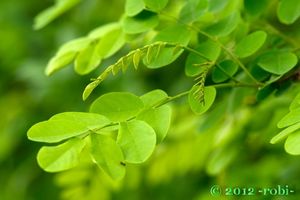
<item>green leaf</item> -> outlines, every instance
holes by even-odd
[[[212,105],[216,97],[216,90],[215,88],[211,86],[207,87],[204,88],[204,102],[199,101],[196,97],[195,99],[195,92],[198,88],[200,86],[194,86],[189,93],[188,100],[191,108],[194,113],[199,115],[205,113]]]
[[[207,67],[212,66],[219,56],[221,51],[220,47],[215,43],[209,40],[207,41],[199,44],[199,45],[196,49],[198,52],[208,59],[206,59],[192,52],[190,53],[189,54],[186,60],[185,67],[185,74],[188,76],[196,76],[200,74],[203,70],[203,67]]]
[[[65,67],[72,62],[75,58],[78,52],[81,51],[89,46],[92,41],[90,38],[79,38],[70,41],[61,46],[56,54],[49,62],[46,68],[45,73],[48,76],[61,69]]]
[[[282,52],[277,51],[273,52],[270,52],[266,53],[259,57],[258,65],[263,69],[271,73],[275,74],[280,75],[284,74],[293,68],[297,64],[298,60],[296,55],[290,52]]]
[[[125,33],[130,34],[135,34],[145,32],[157,26],[159,22],[158,16],[154,13],[152,13],[148,11],[144,11],[139,14],[133,17],[125,16],[122,20],[122,26]]]
[[[190,32],[185,26],[181,25],[173,25],[175,26],[170,26],[165,29],[161,30],[154,38],[152,42],[159,42],[157,41],[172,43],[184,45],[184,46],[188,44],[190,40],[191,36]],[[173,62],[180,56],[183,51],[183,50],[180,51],[175,54],[174,53],[174,49],[177,47],[172,47],[168,48],[164,47],[166,48],[162,48],[156,58],[151,60],[150,62],[147,62],[147,59],[144,59],[144,64],[149,68],[153,69],[162,67],[167,65]],[[156,51],[155,54],[157,53]]]
[[[142,110],[144,106],[142,100],[141,102],[140,98],[130,93],[122,92],[112,92],[103,95],[94,101],[91,106],[90,111],[94,113],[98,113],[107,117],[111,120],[113,121],[117,121],[118,122],[127,120],[135,116]]]
[[[157,139],[157,143],[158,143],[162,142],[165,137],[166,136],[170,126],[171,120],[171,110],[170,106],[165,105],[160,107],[153,109],[155,108],[151,108],[144,111],[140,113],[137,117],[138,120],[140,120],[144,121],[150,125],[154,130],[156,134]]]
[[[213,36],[222,37],[229,35],[237,26],[240,19],[239,13],[237,12],[233,12],[233,13],[216,23],[206,28],[205,31]]]
[[[225,60],[220,63],[219,63],[218,67],[217,64],[213,70],[212,75],[212,80],[216,83],[218,83],[223,82],[227,80],[235,74],[238,70],[238,65],[232,61],[230,60]]]
[[[258,15],[264,12],[264,11],[267,7],[269,2],[267,1],[269,0],[244,0],[244,6],[247,12],[252,15]]]
[[[156,89],[158,90],[153,90],[141,96],[140,98],[143,102],[145,107],[149,107],[148,108],[153,106],[162,101],[168,98],[168,95],[162,90]]]
[[[67,11],[80,2],[80,0],[56,0],[56,1],[55,5],[43,11],[36,16],[34,22],[34,29],[38,30],[44,27],[52,21]]]
[[[109,23],[101,26],[93,30],[88,34],[88,38],[92,39],[92,40],[101,38],[109,33],[109,32],[120,29],[121,26],[119,22],[112,22],[114,23]]]
[[[300,108],[300,93],[298,93],[296,97],[295,97],[291,103],[289,108],[291,112],[291,110],[296,110],[294,109]]]
[[[180,12],[180,20],[186,23],[194,22],[195,21],[204,14],[207,9],[208,3],[208,1],[206,0],[188,0],[183,7]]]
[[[285,148],[286,152],[292,155],[300,155],[300,131],[298,131],[290,135],[287,139],[285,143]]]
[[[164,8],[165,8],[168,2],[168,0],[143,0],[147,8],[151,10],[151,11],[158,12],[162,10]]]
[[[211,12],[215,13],[220,11],[224,9],[226,7],[229,2],[230,1],[218,0],[208,0],[209,4],[208,7],[208,11]]]
[[[46,146],[42,147],[38,153],[37,158],[39,166],[48,172],[57,172],[69,169],[75,167],[77,164],[78,166],[80,154],[83,149],[85,145],[85,144],[84,140],[76,138],[72,139],[71,139],[64,143],[57,146]]]
[[[100,168],[104,170],[109,176],[115,180],[118,180],[122,179],[125,175],[126,170],[125,167],[123,163],[124,161],[124,157],[120,147],[117,144],[115,140],[108,136],[104,136],[100,134],[91,134],[91,154],[94,160]]]
[[[298,0],[281,0],[278,6],[277,13],[277,15],[280,21],[285,24],[291,24],[295,22],[300,16],[300,1]]]
[[[255,53],[258,49],[262,47],[267,37],[267,34],[263,31],[257,31],[248,35],[239,42],[238,43],[235,50],[235,54],[241,58],[244,58],[249,56]]]
[[[279,129],[280,128],[281,128],[289,126],[294,124],[300,122],[300,108],[296,109],[291,111],[280,120],[277,125]]]
[[[274,144],[279,142],[287,137],[292,133],[299,129],[300,129],[300,123],[296,123],[298,124],[295,124],[283,130],[271,139],[270,143]]]
[[[125,9],[125,14],[128,16],[134,16],[141,12],[145,7],[144,1],[142,0],[126,0]]]
[[[106,126],[107,125],[111,123],[109,119],[108,119],[104,116],[97,114],[93,113],[77,112],[64,112],[55,115],[50,118],[49,120],[66,120],[73,121],[74,124],[77,123],[81,124],[89,129],[93,129]]]
[[[141,163],[147,160],[150,156],[154,150],[156,142],[156,137],[155,132],[146,122],[138,120],[135,120],[127,122],[121,123],[117,139],[117,142],[120,146],[124,154],[125,160],[126,162],[131,163]]]

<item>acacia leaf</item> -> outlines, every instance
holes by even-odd
[[[291,154],[292,155],[300,155],[300,131],[296,131],[298,132],[295,132],[290,135],[289,136],[286,141],[284,146],[287,153]]]
[[[281,22],[285,24],[291,24],[295,22],[300,16],[300,1],[298,0],[281,0],[278,5],[277,14],[278,17],[280,21]]]
[[[218,66],[215,66],[215,67],[212,72],[212,80],[216,83],[218,83],[223,82],[227,80],[235,74],[238,70],[238,65],[234,62],[231,60],[225,60],[221,62],[220,62]]]

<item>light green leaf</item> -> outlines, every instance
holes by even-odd
[[[224,9],[230,1],[218,0],[208,0],[209,4],[208,7],[208,11],[211,12],[215,13],[220,11]]]
[[[249,56],[255,53],[258,49],[262,47],[267,37],[267,34],[263,31],[257,31],[248,35],[239,42],[238,43],[235,50],[235,54],[241,58],[244,58]]]
[[[277,51],[273,52],[269,52],[260,56],[258,63],[259,66],[263,69],[271,73],[275,74],[280,75],[284,74],[290,70],[297,64],[298,60],[296,55],[290,52],[282,52]]]
[[[57,172],[69,169],[75,167],[77,164],[78,166],[80,154],[83,149],[85,145],[85,141],[81,139],[76,138],[72,139],[71,139],[64,143],[57,146],[46,146],[42,147],[38,153],[37,158],[39,166],[48,172]]]
[[[126,0],[125,9],[125,14],[128,16],[134,16],[141,12],[145,7],[144,1],[142,0]]]
[[[56,1],[55,5],[43,11],[36,16],[34,22],[34,29],[38,30],[44,27],[52,21],[67,11],[80,2],[80,0],[56,0]]]
[[[291,111],[280,120],[277,125],[279,129],[280,128],[281,128],[289,126],[294,124],[300,122],[300,108],[296,109]]]
[[[300,131],[298,131],[290,135],[287,139],[285,143],[285,148],[286,152],[292,155],[300,155]]]
[[[207,41],[199,44],[199,46],[195,49],[202,55],[208,59],[206,59],[192,52],[190,53],[189,54],[186,60],[185,67],[185,72],[187,76],[196,76],[200,74],[203,70],[205,66],[206,67],[212,66],[219,56],[221,51],[220,47],[215,43],[209,40]]]
[[[107,125],[111,123],[109,119],[108,119],[104,116],[97,114],[93,113],[77,112],[65,112],[54,115],[48,120],[66,120],[73,121],[74,124],[81,124],[89,129],[93,129],[106,126]]]
[[[65,53],[72,52],[77,52],[81,51],[89,46],[90,44],[93,40],[89,38],[85,37],[81,37],[81,38],[74,39],[70,41],[69,41],[61,46],[58,51],[57,50],[56,56],[64,55]]]
[[[291,103],[289,108],[291,112],[291,110],[296,110],[294,109],[300,108],[300,93],[298,93],[296,97],[295,97]]]
[[[207,9],[208,5],[208,1],[206,0],[188,0],[183,7],[180,12],[180,20],[186,23],[194,22],[195,21],[204,14]]]
[[[216,23],[206,28],[205,31],[213,36],[222,37],[229,35],[237,26],[240,19],[238,12],[233,12],[233,13]]]
[[[159,42],[157,41],[172,43],[184,45],[187,45],[189,42],[191,37],[191,33],[185,26],[181,25],[173,25],[175,26],[170,26],[165,29],[161,30],[155,37],[152,42]],[[183,50],[180,51],[175,54],[174,53],[174,49],[177,47],[165,48],[162,48],[156,58],[151,60],[150,62],[147,62],[147,59],[144,59],[144,64],[149,68],[153,69],[165,66],[173,62],[180,56],[183,51]]]
[[[170,106],[166,105],[160,107],[153,109],[155,108],[151,108],[144,111],[140,113],[137,117],[138,120],[140,120],[144,121],[150,125],[154,130],[156,134],[157,142],[158,143],[162,142],[165,137],[166,136],[170,126],[171,120],[171,110]]]
[[[91,134],[91,154],[94,160],[100,168],[104,170],[109,176],[115,180],[119,180],[123,178],[125,175],[126,170],[125,168],[124,157],[120,147],[117,144],[115,140],[108,136],[104,136],[100,134]]]
[[[122,20],[122,26],[125,33],[130,34],[135,34],[144,32],[150,30],[156,26],[158,25],[159,21],[158,16],[155,14],[148,11],[144,11],[139,14],[133,17],[125,16]]]
[[[279,142],[284,139],[292,133],[299,129],[300,129],[300,123],[296,123],[298,124],[295,124],[283,130],[271,139],[270,143],[274,144]]]
[[[277,15],[280,21],[285,24],[291,24],[295,22],[300,16],[300,1],[298,0],[281,0],[279,3],[277,11]]]
[[[196,97],[195,99],[195,92],[198,88],[198,86],[194,86],[189,93],[188,100],[191,108],[194,113],[199,115],[205,113],[212,105],[216,97],[216,90],[215,88],[211,86],[207,87],[204,88],[204,102],[200,102]]]
[[[216,65],[212,73],[212,80],[216,83],[218,83],[223,82],[227,80],[235,74],[238,70],[238,65],[232,61],[230,60],[223,60],[217,67]]]
[[[155,131],[146,122],[138,120],[135,120],[127,122],[121,123],[117,139],[117,144],[119,144],[124,154],[125,160],[126,162],[131,163],[141,163],[147,160],[151,155],[154,150],[156,142],[156,138]]]
[[[110,32],[117,29],[120,29],[121,26],[119,22],[112,22],[114,23],[109,23],[99,27],[93,30],[88,34],[88,38],[93,39],[93,40],[96,39],[102,38],[103,36],[108,34]]]
[[[143,102],[145,107],[151,107],[158,103],[159,102],[160,102],[168,98],[168,95],[162,90],[156,89],[158,90],[153,90],[141,96],[140,98]]]
[[[160,11],[164,8],[165,8],[168,2],[168,0],[143,0],[147,8],[155,12],[159,12]]]
[[[115,121],[124,121],[129,119],[135,116],[142,110],[144,106],[142,100],[141,102],[140,98],[130,93],[122,92],[112,92],[103,95],[94,101],[91,106],[90,111],[91,112],[100,114],[105,116],[109,118],[110,120]]]

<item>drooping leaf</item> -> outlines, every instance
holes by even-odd
[[[294,124],[300,122],[300,108],[298,108],[296,109],[291,111],[280,120],[277,125],[279,129],[280,128],[281,128],[289,126]]]
[[[144,111],[140,113],[137,117],[138,120],[140,120],[144,121],[150,125],[154,130],[156,134],[157,139],[157,143],[158,143],[162,142],[166,135],[170,126],[171,120],[171,108],[167,105],[162,106],[157,108],[151,108]]]
[[[168,0],[143,0],[147,8],[151,10],[151,11],[158,12],[162,10],[164,8],[165,8],[168,2]]]
[[[93,30],[88,34],[88,38],[93,39],[97,39],[101,38],[109,33],[109,32],[120,29],[121,28],[121,24],[118,22],[112,22],[114,23],[109,23],[101,26]]]
[[[125,175],[126,170],[123,161],[124,163],[124,157],[120,147],[117,145],[116,141],[111,138],[112,137],[102,135],[100,134],[92,134],[91,137],[91,154],[94,160],[100,168],[104,170],[110,177],[116,180],[118,180],[122,179]]]
[[[140,98],[130,93],[124,92],[110,92],[112,93],[108,93],[101,96],[92,103],[90,110],[90,112],[97,113],[103,115],[107,117],[111,120],[121,122],[119,121],[124,121],[131,118],[135,116],[142,110],[144,106],[142,100],[141,102]]]
[[[125,159],[126,162],[131,163],[141,163],[147,160],[150,156],[154,150],[156,142],[156,137],[155,132],[152,127],[145,122],[144,121],[136,120],[135,120],[127,122],[121,123],[117,139],[117,144],[119,144],[123,152]]]
[[[187,0],[185,4],[181,10],[180,15],[180,20],[186,23],[194,22],[195,21],[204,14],[207,9],[208,3],[208,1],[206,0]]]
[[[40,13],[35,17],[34,26],[34,27],[36,30],[40,29],[44,27],[62,14],[67,11],[80,2],[80,0],[56,0],[56,4],[49,8],[48,8]]]
[[[233,13],[216,23],[206,28],[205,31],[213,36],[222,37],[229,35],[237,26],[240,19],[240,17],[238,13],[237,12],[233,12]]]
[[[297,94],[297,95],[293,100],[290,105],[289,110],[291,111],[292,110],[296,110],[294,109],[300,108],[300,93]]]
[[[195,48],[199,53],[203,55],[205,58],[199,55],[192,52],[190,52],[186,60],[185,67],[185,74],[188,76],[196,76],[200,74],[203,70],[204,67],[208,67],[212,66],[219,56],[221,51],[220,47],[215,43],[209,40],[207,41],[199,44],[199,46]]]
[[[199,115],[205,113],[212,105],[216,97],[216,90],[215,88],[211,86],[207,87],[204,88],[204,100],[203,102],[199,101],[200,100],[195,97],[195,92],[198,88],[198,86],[194,86],[189,93],[188,99],[191,109],[194,113]]]
[[[132,17],[130,16],[134,16],[141,12],[145,7],[144,1],[142,0],[126,0],[125,9],[125,13],[126,15]]]
[[[280,21],[285,24],[291,24],[295,22],[300,16],[300,1],[296,0],[281,0],[279,3],[277,11],[277,15]]]
[[[71,139],[64,143],[57,146],[46,146],[42,147],[38,153],[37,158],[39,166],[48,172],[57,172],[69,169],[75,167],[79,162],[79,160],[80,154],[83,149],[85,145],[85,141],[81,139],[76,138],[72,139]]]
[[[300,130],[300,123],[297,123],[293,125],[286,128],[279,133],[271,139],[270,143],[274,144],[279,142],[287,137],[292,133],[298,130],[299,128]]]
[[[253,54],[260,48],[261,48],[265,41],[267,37],[267,34],[263,31],[257,31],[248,35],[240,41],[237,45],[235,50],[235,54],[241,58],[244,58],[249,56]]]
[[[141,96],[140,98],[143,102],[145,107],[149,107],[148,108],[153,106],[162,101],[168,98],[168,95],[162,90],[156,89],[158,90],[153,90]]]
[[[264,54],[259,58],[258,65],[263,69],[271,73],[275,74],[280,75],[284,74],[290,70],[297,64],[298,60],[296,55],[290,52],[282,52],[277,51],[273,52],[269,52]]]
[[[190,40],[191,36],[190,32],[185,26],[181,25],[174,25],[160,31],[155,37],[152,42],[154,43],[159,41],[183,45],[187,45]],[[183,51],[183,50],[180,51],[175,54],[174,53],[174,49],[177,47],[171,47],[169,48],[162,48],[156,58],[151,60],[150,62],[147,62],[147,59],[144,59],[144,64],[149,68],[153,69],[165,66],[171,63],[179,57]],[[154,52],[155,54],[158,52]]]
[[[212,74],[212,80],[216,83],[218,83],[223,82],[227,80],[235,74],[238,70],[238,65],[232,61],[230,60],[225,60],[221,62],[220,61],[219,65],[214,67]]]
[[[133,17],[125,16],[122,21],[122,26],[125,33],[130,34],[135,34],[144,32],[150,30],[156,26],[158,25],[159,20],[157,15],[148,11],[144,11]]]
[[[292,155],[300,155],[300,131],[298,131],[296,132],[291,134],[287,139],[285,143],[285,148],[286,152]]]

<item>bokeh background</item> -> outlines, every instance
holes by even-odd
[[[54,174],[43,172],[36,163],[36,155],[41,145],[27,140],[26,131],[35,123],[44,120],[57,113],[68,111],[87,111],[91,101],[101,94],[111,91],[129,91],[140,95],[150,90],[160,88],[173,95],[190,87],[193,81],[183,76],[184,55],[170,66],[156,70],[143,69],[136,72],[130,71],[125,75],[110,79],[97,89],[91,100],[83,102],[81,98],[82,91],[91,78],[97,76],[102,69],[97,69],[94,73],[86,76],[79,76],[69,67],[50,77],[44,76],[44,70],[48,61],[62,43],[85,35],[92,29],[106,23],[118,20],[124,11],[124,0],[85,0],[45,28],[38,31],[33,30],[33,19],[42,10],[53,4],[52,0],[28,0],[24,1],[14,0],[0,0],[0,200],[42,200],[67,199],[100,200],[111,199],[140,200],[225,199],[231,199],[231,197],[213,197],[210,193],[211,186],[218,185],[224,187],[253,187],[258,188],[283,186],[287,185],[297,193],[286,197],[274,196],[266,196],[245,197],[245,199],[300,199],[300,156],[291,156],[284,152],[282,144],[272,145],[268,142],[278,131],[276,124],[287,111],[290,102],[300,87],[294,84],[284,95],[271,96],[259,104],[253,104],[254,94],[247,89],[222,90],[223,98],[219,99],[209,115],[197,116],[191,113],[184,99],[173,104],[173,119],[172,127],[164,143],[159,145],[151,159],[144,164],[128,166],[127,174],[124,180],[116,183],[112,181],[94,165],[85,163],[73,170]],[[106,65],[113,60],[108,60],[101,65]],[[117,56],[123,55],[126,49]]]

